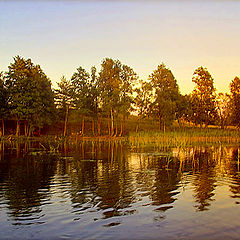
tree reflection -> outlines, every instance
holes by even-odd
[[[48,201],[52,194],[66,201],[70,200],[71,209],[76,219],[80,219],[82,214],[91,215],[90,212],[100,212],[100,216],[95,214],[95,219],[133,214],[139,207],[154,211],[153,217],[154,221],[162,220],[166,215],[161,215],[173,207],[184,181],[184,176],[189,177],[185,184],[189,186],[193,194],[196,211],[204,211],[210,209],[211,202],[214,198],[214,194],[219,174],[230,174],[233,180],[230,184],[230,188],[233,198],[240,198],[240,182],[238,172],[238,164],[239,154],[235,150],[231,153],[231,149],[220,147],[216,148],[196,147],[184,149],[179,148],[173,149],[166,148],[154,150],[153,152],[142,152],[129,150],[128,145],[120,141],[97,141],[93,142],[87,141],[71,142],[65,141],[59,148],[58,156],[39,154],[30,154],[32,149],[39,148],[38,143],[11,143],[11,146],[1,146],[0,175],[0,197],[7,201],[10,217],[14,219],[14,223],[30,223],[41,217],[43,202]]]
[[[229,186],[230,188],[231,193],[232,193],[231,197],[235,199],[236,199],[235,203],[238,204],[240,203],[240,183],[239,172],[240,156],[240,152],[239,148],[233,150],[232,155],[230,161],[231,164],[229,165],[231,166],[230,171],[230,176],[232,177],[232,181],[231,181]]]
[[[46,200],[48,198],[50,185],[50,178],[54,175],[55,167],[55,159],[49,156],[31,156],[27,155],[23,157],[18,157],[22,149],[18,144],[19,149],[16,150],[16,154],[12,155],[13,154],[8,155],[6,159],[3,164],[3,172],[1,172],[1,176],[5,176],[3,180],[5,188],[4,194],[4,198],[8,201],[8,208],[11,210],[7,213],[16,220],[21,219],[22,221],[30,219],[30,215],[32,217],[31,220],[37,219],[38,215],[41,211],[41,204],[42,200]],[[41,192],[40,189],[46,189],[46,191]]]
[[[76,208],[76,213],[80,213],[96,206],[100,209],[104,210],[105,209],[112,208],[112,210],[106,211],[103,213],[105,218],[116,215],[123,214],[118,210],[125,208],[130,205],[133,200],[133,195],[132,178],[128,168],[127,151],[123,150],[122,144],[112,141],[107,142],[89,143],[81,143],[80,151],[75,151],[72,161],[69,164],[71,165],[69,175],[72,183],[71,186],[71,199],[73,203],[73,207]]]
[[[152,201],[153,201],[153,205],[160,205],[173,203],[176,199],[174,196],[180,192],[175,191],[179,188],[178,184],[180,180],[180,178],[178,174],[179,164],[179,163],[176,158],[167,159],[169,158],[167,157],[160,157],[156,159],[155,168],[155,180],[154,187],[151,193]],[[167,164],[170,159],[171,161],[170,165],[165,165]]]
[[[195,195],[194,195],[197,205],[195,206],[198,211],[200,211],[209,210],[210,202],[213,201],[214,191],[216,187],[216,173],[215,169],[216,165],[216,162],[213,157],[213,152],[211,149],[203,148],[199,148],[194,150],[194,154],[193,155],[194,161],[198,162],[199,167],[195,173],[194,174],[195,178],[193,181]]]

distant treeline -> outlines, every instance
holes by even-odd
[[[83,135],[89,135],[85,130],[85,126],[91,124],[91,135],[98,136],[108,133],[109,136],[123,136],[126,128],[126,119],[132,114],[137,115],[136,126],[144,119],[156,119],[158,123],[158,128],[164,130],[170,127],[175,120],[180,124],[188,122],[199,126],[217,125],[223,128],[229,125],[240,126],[240,77],[235,77],[230,84],[230,94],[222,93],[216,94],[213,78],[206,68],[200,67],[195,70],[192,79],[195,84],[193,91],[185,96],[181,94],[176,80],[172,72],[162,63],[151,73],[146,81],[140,80],[135,71],[130,67],[110,58],[103,59],[100,72],[93,66],[90,73],[80,66],[69,80],[63,76],[58,83],[58,89],[52,89],[51,82],[39,65],[33,64],[31,60],[16,56],[10,64],[7,72],[0,72],[0,117],[2,121],[0,129],[0,136],[4,135],[6,122],[15,122],[15,133],[18,137],[23,131],[26,136],[37,134],[46,125],[55,127],[58,122],[62,124],[61,134],[65,136],[70,133],[68,129],[68,122],[72,115],[79,126],[74,134]]]

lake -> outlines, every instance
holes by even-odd
[[[239,239],[240,233],[240,181],[239,160],[240,148],[236,146],[199,146],[184,148],[160,148],[153,146],[139,148],[124,142],[116,142],[112,141],[96,142],[80,142],[65,144],[55,147],[48,143],[32,142],[21,143],[13,142],[0,143],[0,239]]]

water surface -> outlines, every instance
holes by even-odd
[[[59,151],[54,151],[48,146],[44,146],[38,142],[28,143],[23,144],[11,143],[1,144],[0,153],[0,239],[167,239],[239,239],[240,231],[240,194],[239,151],[237,146],[227,146],[179,148],[137,148],[123,143],[105,142],[78,142],[74,144],[66,144],[58,148]]]

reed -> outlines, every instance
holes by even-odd
[[[144,131],[136,133],[133,132],[129,134],[128,140],[131,146],[145,146],[150,145],[170,147],[185,147],[194,145],[198,144],[223,144],[234,143],[239,144],[240,138],[239,131],[235,130],[208,129],[183,129],[185,130],[169,131],[164,132],[162,131]]]

